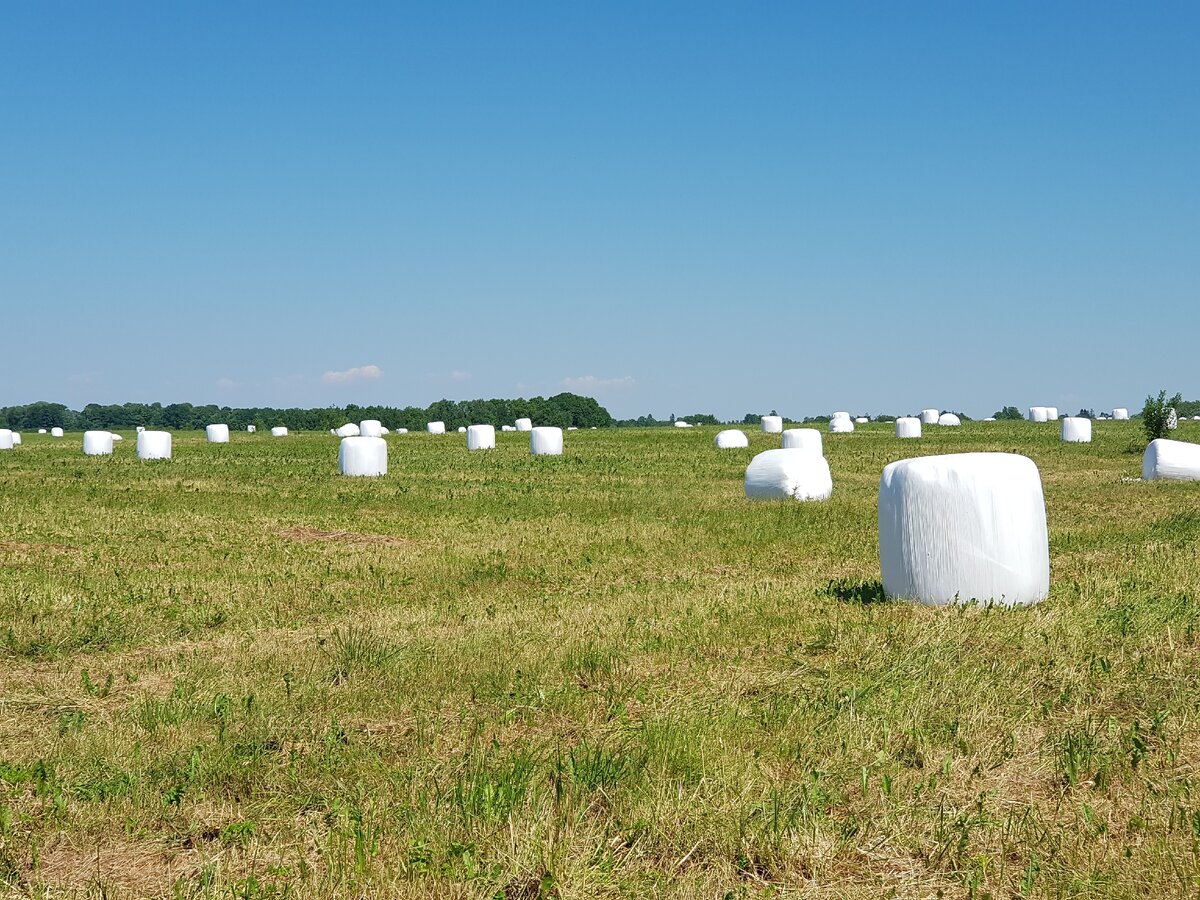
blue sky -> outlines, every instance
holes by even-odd
[[[567,388],[594,395],[619,416],[700,412],[903,412],[933,405],[985,416],[1001,405],[1134,406],[1159,387],[1200,398],[1196,348],[1200,311],[1200,3],[622,3],[250,4],[45,2],[0,4],[0,332],[5,352],[0,406],[43,399],[65,402],[182,401],[235,405],[426,404],[435,399],[551,394]]]

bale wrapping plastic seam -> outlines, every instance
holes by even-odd
[[[828,463],[822,455],[809,450],[780,448],[761,452],[753,458],[746,471],[744,483],[744,492],[747,499],[760,500],[794,499],[799,500],[825,500],[831,496],[833,484]]]
[[[796,449],[805,450],[823,455],[823,439],[820,430],[809,428],[794,428],[783,431],[781,438],[781,449]]]
[[[563,432],[561,428],[549,426],[540,426],[532,429],[530,433],[530,447],[532,455],[561,455],[563,451]]]
[[[138,434],[136,453],[139,459],[148,460],[170,459],[172,455],[172,437],[170,433],[163,431],[143,431]]]
[[[344,476],[361,477],[373,477],[387,475],[387,445],[381,436],[359,436],[347,436],[340,441],[338,455],[339,470]]]
[[[718,432],[715,438],[715,446],[719,449],[728,449],[745,448],[749,446],[748,436],[743,432],[736,429],[729,429]]]
[[[1144,453],[1142,471],[1144,480],[1200,481],[1200,444],[1168,439],[1160,438],[1152,441]]]
[[[494,449],[496,445],[495,428],[489,424],[474,424],[467,429],[467,450],[487,450]]]
[[[1091,442],[1092,436],[1092,424],[1091,419],[1084,417],[1064,417],[1061,421],[1061,441],[1066,442],[1073,442],[1084,443]]]

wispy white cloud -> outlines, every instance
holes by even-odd
[[[374,364],[360,367],[356,367],[343,371],[326,371],[322,377],[323,382],[330,384],[338,384],[369,380],[377,380],[383,376],[383,370]]]
[[[623,390],[633,387],[637,381],[631,376],[608,378],[602,378],[592,375],[563,378],[562,385],[570,391],[585,391],[598,392]]]
[[[221,377],[216,382],[216,387],[223,389],[231,389],[237,386],[237,384],[233,379],[226,377]]]

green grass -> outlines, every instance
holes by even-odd
[[[224,447],[177,434],[172,462],[139,463],[129,434],[112,459],[82,457],[75,434],[59,442],[36,434],[0,458],[0,886],[16,896],[165,897],[1196,897],[1200,882],[1200,484],[1141,483],[1138,423],[1097,423],[1092,445],[1061,445],[1055,424],[993,423],[927,430],[922,442],[898,442],[883,424],[824,438],[836,488],[829,503],[747,503],[741,493],[745,464],[779,437],[752,433],[750,450],[716,451],[712,429],[570,432],[563,458],[529,458],[526,435],[500,433],[496,452],[468,454],[461,436],[390,436],[390,475],[380,479],[339,478],[334,437],[237,435]],[[879,585],[875,501],[882,466],[907,455],[986,449],[1027,453],[1042,469],[1051,535],[1052,596],[1032,609],[930,608],[884,602]],[[1200,440],[1200,425],[1183,423],[1177,437]]]

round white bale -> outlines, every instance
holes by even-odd
[[[246,428],[247,433],[256,433],[256,425],[248,425]]]
[[[1047,421],[1053,421],[1059,419],[1059,412],[1057,407],[1050,406],[1046,408]]]
[[[1034,406],[1029,408],[1029,421],[1036,422],[1048,422],[1048,408],[1043,406]]]
[[[1041,478],[1035,463],[1025,456],[1003,453],[968,453],[924,457],[894,462],[883,469],[878,502],[880,554],[884,590],[887,596],[938,605],[975,600],[1010,605],[1034,604],[1046,598],[1049,588],[1048,536]]]
[[[496,445],[495,428],[489,424],[474,424],[467,429],[467,450],[485,450],[494,449]]]
[[[408,429],[402,427],[395,430],[396,435],[397,434],[406,434],[408,433]]]
[[[230,439],[229,425],[225,424],[211,424],[206,426],[206,435],[208,443],[228,443]]]
[[[20,433],[14,431],[12,434],[12,443],[14,447],[22,445],[22,437]]]
[[[569,431],[573,431],[578,430],[578,426],[570,426],[566,429],[569,433]]]
[[[1200,444],[1161,438],[1151,441],[1144,454],[1142,471],[1144,480],[1200,481]]]
[[[138,434],[136,451],[139,459],[147,460],[170,459],[172,454],[172,437],[170,433],[163,431],[143,431]]]
[[[50,432],[52,437],[56,438],[60,438],[64,437],[64,430],[60,427],[53,427]]]
[[[369,477],[387,475],[387,444],[380,436],[349,436],[342,439],[339,445],[338,458],[339,469],[342,475],[360,477]]]
[[[869,423],[869,417],[856,417],[853,421],[857,424],[865,424]]]
[[[994,422],[997,420],[993,417],[987,417],[981,420],[984,422]]]
[[[831,496],[833,486],[829,466],[823,455],[808,450],[785,448],[763,451],[754,457],[746,470],[744,488],[746,498],[753,500],[793,499],[798,500],[825,500]]]
[[[515,420],[515,430],[521,432],[528,432],[532,431],[533,427],[531,419],[527,418],[519,418]]]
[[[781,445],[782,449],[798,449],[823,454],[823,439],[820,430],[809,428],[793,428],[785,430],[782,434]]]
[[[924,424],[936,424],[940,414],[940,410],[931,408],[922,410],[919,417],[921,422]]]
[[[361,432],[360,425],[353,423],[347,423],[337,428],[331,430],[331,433],[342,438],[354,436],[360,436]]]
[[[1064,417],[1061,421],[1061,441],[1066,442],[1075,442],[1084,443],[1091,442],[1092,436],[1092,420],[1085,417]]]
[[[515,427],[510,425],[501,425],[501,432],[512,432],[516,431]]]
[[[112,434],[112,438],[114,442],[119,442],[123,441],[123,437],[118,434],[109,432]]]
[[[0,430],[0,450],[11,450],[14,446],[14,432],[9,429],[5,428]]]
[[[896,419],[895,424],[895,433],[897,438],[908,439],[917,439],[922,437],[922,423],[921,419],[914,417],[901,417]]]
[[[137,433],[141,433],[145,431],[146,430],[144,426],[137,426],[135,430],[136,430]]]
[[[284,426],[275,426],[271,428],[271,435],[275,437],[289,436],[288,428]]]
[[[113,451],[113,435],[108,431],[89,430],[84,433],[83,437],[82,450],[85,455],[111,455]]]
[[[563,451],[563,431],[560,427],[539,426],[531,429],[530,447],[532,455],[561,455]]]
[[[436,421],[427,423],[426,429],[428,434],[445,434],[446,427],[443,421]]]
[[[832,433],[848,433],[853,432],[855,427],[853,422],[848,416],[836,414],[830,421],[828,430]]]
[[[939,416],[937,424],[940,426],[944,426],[953,427],[961,425],[961,421],[958,415],[950,413],[944,413]]]
[[[715,446],[719,449],[724,449],[745,448],[749,446],[748,436],[743,432],[736,429],[729,429],[718,432],[715,438]]]
[[[467,431],[467,427],[465,426],[460,426],[456,429],[458,433],[464,433],[464,435]]]
[[[369,437],[381,437],[383,432],[381,421],[377,420],[364,420],[359,423],[358,430],[359,435]]]
[[[783,430],[783,421],[781,416],[773,415],[761,416],[761,430],[765,433],[781,433]]]
[[[390,430],[386,427],[381,427],[381,434],[384,436],[390,434]]]
[[[39,428],[37,431],[38,434],[45,434],[47,433],[47,429],[43,428]]]
[[[689,428],[692,426],[688,422],[681,420],[676,420],[673,425],[677,428]]]

